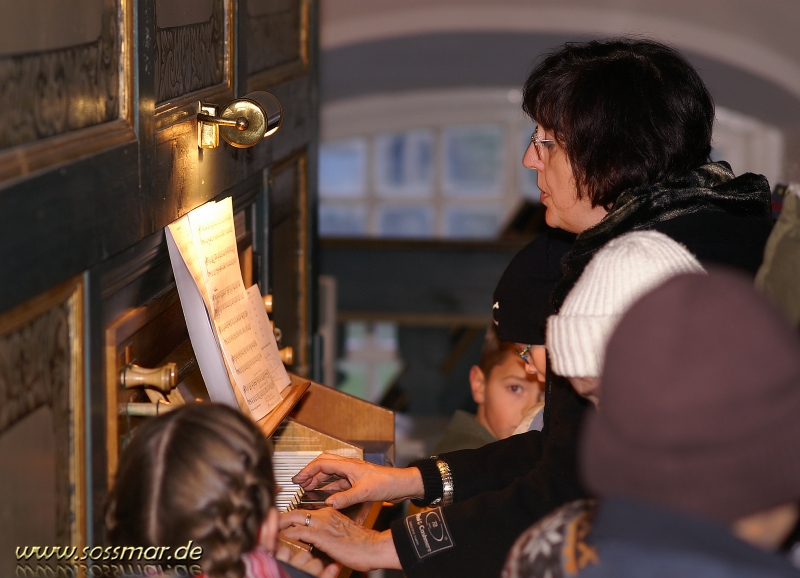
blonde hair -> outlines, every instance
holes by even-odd
[[[193,403],[140,425],[123,453],[106,509],[106,524],[110,544],[124,546],[169,546],[172,550],[191,541],[203,549],[201,564],[209,578],[243,578],[245,569],[240,556],[256,547],[260,528],[274,500],[275,484],[269,443],[257,426],[237,411],[222,405],[207,403]]]

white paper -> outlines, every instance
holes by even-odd
[[[258,335],[259,318],[252,309],[242,281],[238,258],[231,199],[227,198],[219,203],[208,203],[191,212],[187,217],[170,225],[176,250],[203,306],[203,315],[209,323],[215,338],[215,344],[226,371],[226,385],[233,395],[231,383],[237,388],[253,419],[257,421],[269,413],[282,400],[279,391],[283,389],[285,370],[282,375],[272,367],[262,345],[263,338]],[[210,383],[203,372],[210,393],[217,386]],[[204,332],[200,338],[204,345],[207,338]],[[190,335],[194,347],[195,340],[190,327]],[[199,315],[193,306],[191,316]],[[188,326],[189,312],[184,305]],[[273,375],[277,375],[279,382],[273,381]],[[266,315],[262,304],[261,311]]]
[[[172,225],[165,232],[173,270],[193,349],[211,400],[237,408],[239,405],[232,389],[229,377],[216,336],[211,324],[204,301],[172,234]]]
[[[188,216],[185,216],[180,219],[172,223],[168,226],[168,230],[172,233],[172,238],[193,280],[202,297],[206,307],[210,309],[210,304],[206,290],[205,284],[198,259],[198,253],[195,248]],[[170,255],[173,263],[172,253]]]
[[[248,308],[251,320],[263,354],[267,361],[270,374],[273,382],[281,392],[291,384],[291,380],[281,360],[277,344],[258,286],[254,285],[247,290]]]

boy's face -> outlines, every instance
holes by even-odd
[[[541,389],[537,376],[527,372],[525,364],[517,354],[509,351],[500,363],[491,370],[487,380],[479,367],[473,366],[470,375],[473,397],[478,405],[477,420],[500,440],[512,435],[527,410],[538,402]]]

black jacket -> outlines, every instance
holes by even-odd
[[[548,369],[544,431],[517,435],[477,449],[443,454],[453,476],[455,503],[427,515],[414,516],[392,523],[392,535],[403,569],[409,577],[480,577],[499,576],[506,555],[516,538],[533,523],[563,504],[586,496],[578,481],[576,452],[581,420],[589,402],[578,396],[565,378],[554,376]],[[686,246],[702,263],[735,267],[755,276],[772,223],[769,188],[765,178],[748,174],[735,178],[725,163],[711,163],[695,171],[681,182],[624,192],[611,212],[598,225],[579,235],[563,262],[565,275],[553,293],[556,312],[594,253],[609,240],[633,230],[656,229]],[[421,471],[426,490],[424,502],[429,503],[442,495],[442,481],[433,459],[414,463]]]

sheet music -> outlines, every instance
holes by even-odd
[[[212,401],[238,408],[239,404],[230,383],[229,375],[199,287],[196,283],[184,259],[184,253],[178,248],[182,245],[186,251],[188,246],[194,252],[188,228],[174,227],[170,224],[165,233],[176,283],[195,355]],[[189,242],[184,238],[179,242],[175,237],[182,234],[187,236]]]
[[[174,222],[168,226],[168,230],[172,233],[172,237],[195,284],[200,292],[206,307],[210,309],[210,304],[201,270],[197,251],[195,250],[194,241],[189,223],[189,219],[186,214],[185,216]]]
[[[291,380],[281,360],[276,340],[257,285],[254,285],[247,290],[248,306],[251,320],[263,354],[267,360],[269,371],[273,382],[281,392],[291,384]]]
[[[219,203],[210,202],[192,211],[188,216],[188,222],[196,249],[197,261],[210,301],[210,309],[213,319],[218,323],[231,315],[229,309],[245,299],[244,289],[239,266],[231,199],[229,197]]]
[[[194,263],[200,276],[191,275],[203,295],[215,334],[218,348],[222,353],[230,380],[235,384],[252,416],[257,422],[282,401],[279,391],[280,384],[274,382],[270,363],[262,348],[256,329],[255,317],[249,306],[249,300],[242,281],[238,258],[231,199],[227,198],[219,203],[208,203],[191,212],[185,222],[182,218],[175,225],[173,233],[181,236],[184,251],[180,251],[181,244],[176,242],[182,257],[194,248],[194,257],[184,258],[186,269],[190,271]],[[185,241],[187,228],[192,242]]]

